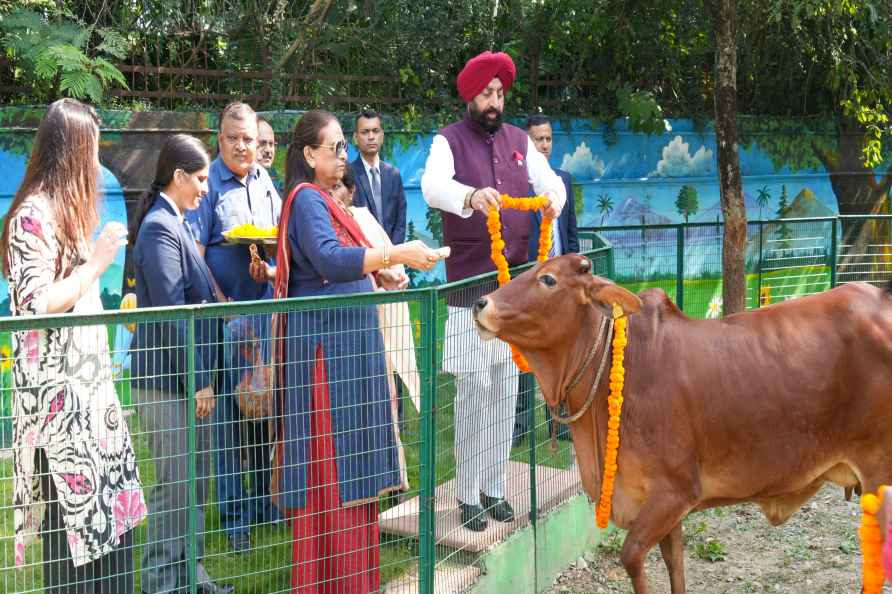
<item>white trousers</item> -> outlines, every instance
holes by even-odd
[[[456,498],[465,504],[479,504],[481,492],[490,497],[500,498],[505,497],[506,472],[512,441],[519,376],[507,344],[499,340],[483,341],[477,335],[470,309],[458,307],[449,307],[446,323],[443,370],[454,375],[456,392],[454,403],[454,454],[456,462]]]
[[[490,497],[500,498],[505,497],[506,468],[511,448],[518,384],[518,379],[513,361],[490,366],[478,372],[456,374],[456,394],[454,404],[455,437],[454,454],[456,462],[456,496],[459,501],[468,504],[479,504],[481,492]]]

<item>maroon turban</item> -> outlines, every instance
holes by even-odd
[[[516,68],[513,61],[509,55],[503,52],[495,53],[485,51],[468,61],[457,77],[457,86],[459,94],[468,104],[486,88],[493,78],[499,78],[506,92],[510,89],[516,76]]]

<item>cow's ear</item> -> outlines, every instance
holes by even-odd
[[[594,278],[588,292],[591,300],[605,305],[610,307],[614,304],[620,305],[626,314],[631,315],[640,311],[642,307],[642,301],[638,296],[622,287],[604,279]]]

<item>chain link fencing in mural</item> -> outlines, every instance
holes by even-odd
[[[256,594],[297,591],[454,592],[468,588],[496,566],[488,557],[494,546],[522,528],[535,537],[537,521],[581,492],[573,446],[559,424],[554,427],[557,448],[551,448],[552,421],[532,377],[518,373],[504,344],[479,340],[468,310],[476,298],[496,288],[493,274],[456,283],[395,293],[105,313],[100,315],[1,319],[0,334],[23,336],[24,351],[2,353],[3,395],[11,402],[11,367],[40,361],[39,336],[74,328],[106,328],[108,341],[79,343],[82,359],[93,361],[98,371],[82,383],[106,394],[110,409],[82,411],[50,398],[44,410],[31,417],[33,432],[4,445],[0,468],[0,583],[4,592],[42,592],[51,583],[82,583],[90,576],[61,562],[85,535],[76,526],[93,526],[92,540],[123,541],[121,554],[101,561],[117,592],[196,591],[206,580]],[[747,252],[747,300],[751,307],[809,294],[852,280],[886,281],[892,274],[888,242],[846,242],[842,219],[841,218],[751,222]],[[614,279],[633,290],[661,286],[688,314],[703,318],[720,312],[721,226],[696,224],[582,231],[581,243],[599,275]],[[14,461],[32,460],[53,428],[67,427],[69,439],[56,448],[103,452],[122,445],[102,432],[118,411],[130,434],[145,498],[125,488],[99,506],[89,494],[121,478],[107,464],[77,465],[61,456],[38,457],[34,483],[14,483]],[[26,548],[17,542],[14,499],[39,487],[47,495],[48,523],[29,525],[36,542]],[[502,522],[486,514],[483,531],[464,528],[458,503],[486,502],[481,496],[504,497],[513,507],[513,519]],[[859,225],[881,233],[889,217],[873,217]],[[13,412],[6,407],[0,420],[8,440]],[[208,412],[207,387],[213,385],[214,409]],[[126,530],[128,519],[141,519],[133,531]],[[272,498],[294,512],[283,515]],[[89,416],[95,427],[77,430]],[[273,376],[284,389],[271,391]],[[43,378],[56,387],[60,378]]]
[[[879,285],[892,279],[892,215],[872,215],[755,221],[748,223],[746,253],[746,303],[748,308],[754,308],[819,292],[842,283],[864,281]],[[661,288],[689,316],[701,318],[716,318],[722,316],[722,241],[723,227],[721,223],[678,224],[622,226],[580,229],[581,245],[606,245],[611,249],[610,278],[635,292],[650,288]]]

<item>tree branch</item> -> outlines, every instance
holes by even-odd
[[[328,15],[333,4],[334,0],[314,0],[305,20],[305,27],[288,47],[283,54],[274,67],[275,71],[281,70],[290,58],[303,46],[307,46],[307,37],[306,32],[312,29],[314,33],[319,26],[324,22]]]

